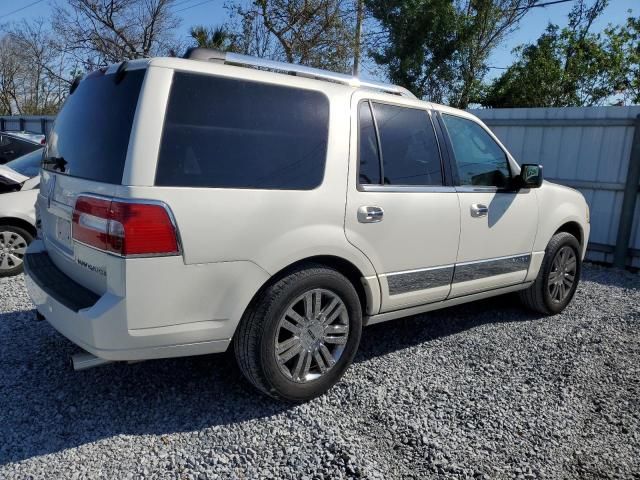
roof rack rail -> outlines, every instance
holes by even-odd
[[[361,80],[353,76],[305,66],[255,57],[247,55],[196,47],[188,49],[183,58],[195,60],[210,61],[231,65],[264,69],[286,73],[302,77],[329,81],[354,87],[372,89],[407,97],[416,98],[410,91],[400,86],[374,81]]]

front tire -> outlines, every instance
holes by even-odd
[[[306,401],[324,393],[338,381],[352,361],[359,344],[362,326],[362,311],[359,297],[352,283],[339,272],[329,267],[308,264],[296,270],[265,288],[252,303],[243,317],[234,337],[234,350],[239,367],[247,379],[258,389],[274,398],[297,402]]]
[[[573,298],[580,279],[581,269],[581,249],[578,241],[572,234],[561,232],[554,235],[550,241],[545,251],[545,255],[536,280],[529,288],[519,293],[521,300],[526,307],[544,315],[552,315],[562,312]]]

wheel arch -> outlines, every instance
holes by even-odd
[[[583,230],[581,226],[578,222],[574,221],[568,221],[561,225],[554,233],[554,235],[558,233],[564,232],[573,235],[578,241],[582,251],[582,247],[584,246],[584,234]]]
[[[306,264],[311,265],[319,265],[329,267],[334,269],[346,277],[352,283],[359,297],[364,316],[377,309],[376,301],[379,305],[379,299],[377,294],[372,292],[368,282],[365,276],[357,266],[347,259],[333,255],[316,255],[307,257],[297,260],[282,268],[270,277],[258,290],[248,304],[247,309],[251,308],[265,289],[274,283],[286,276],[293,271],[298,269]]]
[[[36,228],[29,222],[23,219],[15,217],[2,217],[0,220],[0,226],[13,226],[21,228],[31,234],[34,239],[37,234]]]

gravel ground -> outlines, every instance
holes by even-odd
[[[508,296],[366,328],[357,359],[340,383],[325,396],[300,406],[281,405],[257,394],[243,381],[229,354],[101,367],[74,374],[67,360],[78,349],[43,322],[37,322],[25,291],[23,277],[0,281],[0,478],[430,478],[640,478],[640,275],[587,265],[576,299],[562,315],[544,319],[522,310],[513,297]]]

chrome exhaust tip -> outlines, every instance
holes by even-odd
[[[71,360],[73,368],[76,371],[84,370],[107,364],[113,362],[110,360],[103,359],[85,351],[72,355]]]

